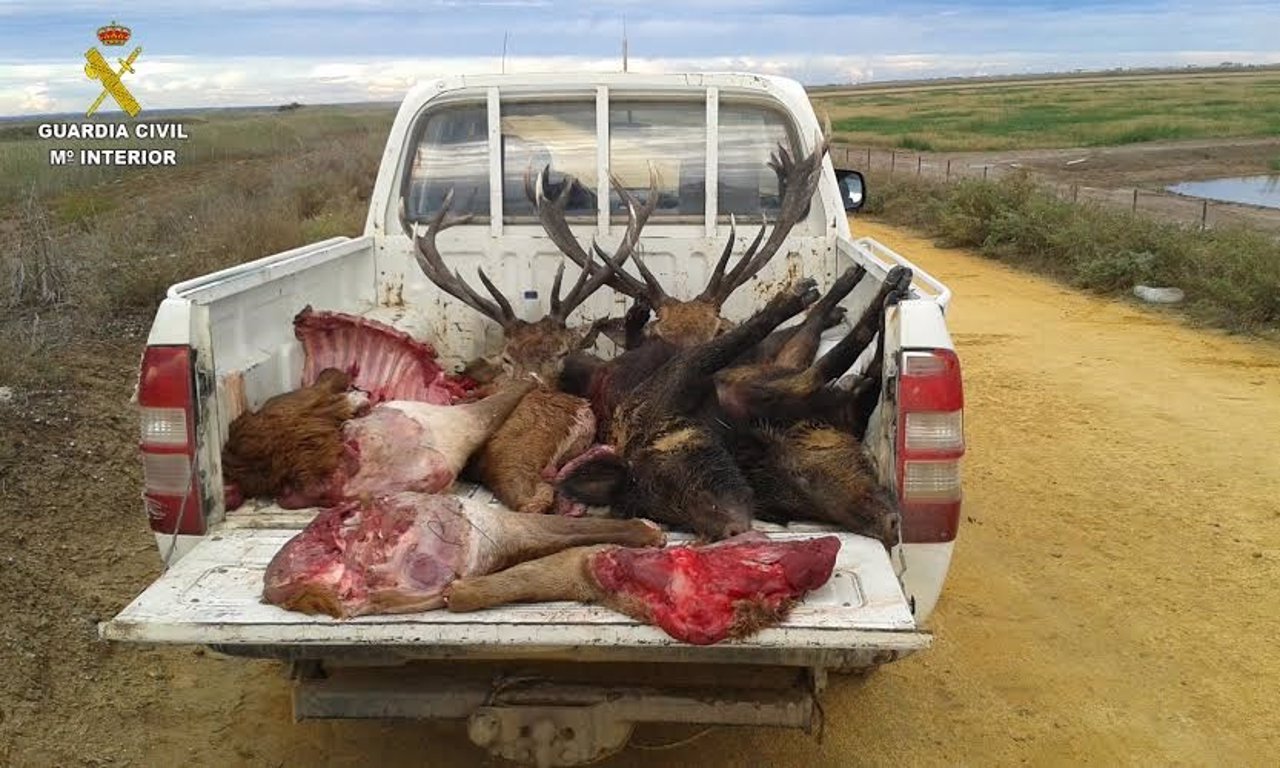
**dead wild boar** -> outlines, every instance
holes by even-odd
[[[904,294],[910,285],[911,271],[895,267],[856,326],[820,360],[801,369],[780,365],[745,367],[717,373],[718,398],[732,424],[726,442],[755,495],[760,518],[783,523],[798,520],[813,520],[836,524],[852,532],[875,538],[891,549],[899,539],[900,514],[895,496],[880,484],[878,475],[860,442],[879,387],[879,369],[862,381],[863,389],[846,390],[826,385],[843,373],[861,354],[883,320],[883,308]],[[883,328],[881,324],[876,357],[883,358]],[[787,362],[804,364],[799,357]],[[868,403],[866,391],[874,392]]]
[[[749,530],[754,510],[753,492],[723,442],[721,423],[707,415],[707,404],[714,401],[713,374],[819,298],[813,279],[804,279],[774,296],[767,305],[740,325],[711,340],[680,352],[625,396],[613,416],[609,443],[617,453],[598,455],[578,464],[559,481],[559,489],[570,497],[588,504],[611,505],[615,513],[625,517],[645,516],[716,540]]]

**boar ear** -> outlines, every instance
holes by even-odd
[[[602,361],[594,356],[584,352],[575,352],[570,354],[565,358],[558,382],[560,389],[567,393],[584,397],[589,395],[593,376],[602,365]]]
[[[596,506],[611,505],[620,498],[627,484],[628,470],[625,460],[616,455],[603,455],[585,462],[574,468],[558,481],[557,489],[574,500]]]

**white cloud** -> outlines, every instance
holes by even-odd
[[[417,81],[455,74],[500,72],[501,60],[496,56],[360,59],[269,57],[230,57],[209,59],[186,57],[140,59],[124,81],[145,109],[279,104],[297,100],[306,103],[399,100]],[[850,83],[918,78],[1150,66],[1207,65],[1228,61],[1250,64],[1280,61],[1280,49],[1269,51],[1196,50],[1175,54],[1138,52],[1123,54],[992,53],[951,55],[931,53],[690,57],[631,57],[630,70],[648,73],[679,71],[753,71],[793,77],[809,83]],[[30,64],[0,62],[0,115],[33,114],[80,110],[93,100],[101,86],[85,78],[81,61],[71,60]],[[619,57],[510,57],[507,61],[507,72],[618,71]]]
[[[34,113],[48,113],[54,109],[55,101],[49,96],[48,87],[45,83],[37,83],[25,87],[22,92],[20,111]]]

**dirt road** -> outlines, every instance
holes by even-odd
[[[924,240],[859,220],[857,234],[873,234],[949,282],[958,297],[949,317],[967,381],[966,515],[948,588],[933,621],[935,648],[862,679],[835,678],[824,700],[828,725],[823,744],[797,732],[717,730],[682,747],[658,752],[633,748],[602,765],[806,766],[896,764],[1271,764],[1278,748],[1280,597],[1280,348],[1193,330],[1153,312],[1089,298],[963,252],[935,250]],[[0,765],[448,766],[485,764],[458,726],[405,723],[291,723],[287,685],[274,664],[221,659],[198,651],[107,646],[94,640],[94,623],[117,611],[157,574],[157,561],[137,504],[136,423],[126,404],[137,359],[136,341],[82,345],[75,392],[46,406],[19,428],[8,418],[0,468]],[[686,729],[639,729],[635,741],[652,745],[689,735]]]

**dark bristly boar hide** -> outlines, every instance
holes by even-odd
[[[606,543],[638,548],[664,545],[664,536],[658,527],[645,521],[596,520],[524,515],[453,496],[405,492],[346,503],[321,511],[305,529],[289,540],[271,560],[264,575],[264,601],[288,610],[346,618],[364,615],[426,611],[444,606],[443,592],[456,578],[486,574],[569,548]]]
[[[713,374],[818,298],[813,279],[804,279],[773,297],[766,306],[742,324],[712,340],[681,352],[622,399],[611,423],[610,445],[616,448],[616,455],[603,454],[578,464],[561,479],[558,488],[569,497],[587,504],[611,505],[615,513],[627,517],[648,517],[716,540],[749,530],[755,504],[751,490],[726,447],[717,420],[707,415],[707,402],[714,402]]]
[[[413,400],[446,405],[465,397],[474,384],[467,379],[446,374],[437,362],[436,351],[431,345],[413,338],[403,331],[371,319],[339,312],[317,311],[307,306],[294,317],[295,335],[302,344],[305,355],[302,383],[304,387],[316,381],[322,371],[333,368],[346,372],[352,379],[352,386],[368,393],[373,403],[391,400]]]
[[[900,515],[896,500],[891,492],[880,484],[876,471],[858,441],[845,431],[819,423],[799,423],[780,428],[764,424],[732,432],[731,451],[754,493],[758,518],[773,522],[786,523],[803,520],[831,523],[851,532],[877,539],[889,550],[898,543]]]
[[[846,336],[820,359],[810,364],[816,345],[807,360],[799,356],[780,364],[761,364],[729,368],[716,374],[717,400],[729,418],[741,421],[764,418],[779,426],[815,419],[846,430],[860,439],[865,433],[866,424],[879,393],[883,356],[883,323],[885,307],[906,295],[913,276],[911,270],[899,266],[891,269],[867,308]],[[829,385],[849,369],[874,339],[879,339],[870,364],[858,382],[849,390]]]
[[[244,413],[232,423],[223,453],[224,478],[248,497],[274,497],[283,508],[331,505],[366,494],[409,490],[434,493],[450,486],[469,458],[501,424],[533,384],[516,382],[479,401],[451,406],[414,401],[383,401],[361,416],[348,406],[352,396],[340,393],[347,374],[331,369],[322,373],[318,384],[274,397],[257,413]]]
[[[830,580],[841,543],[837,537],[829,536],[793,541],[775,541],[758,532],[748,532],[712,545],[671,547],[649,550],[612,546],[580,547],[526,563],[490,575],[458,579],[447,589],[446,600],[450,611],[466,612],[509,603],[560,600],[571,600],[604,605],[646,624],[657,625],[674,638],[690,644],[707,645],[731,638],[744,638],[783,621],[794,604]]]
[[[850,531],[877,539],[890,549],[899,541],[900,514],[894,494],[880,484],[877,473],[860,442],[879,387],[879,361],[883,356],[883,332],[871,367],[859,386],[850,391],[826,385],[845,371],[860,356],[882,325],[884,305],[904,294],[910,283],[911,271],[895,267],[859,322],[835,347],[811,366],[799,356],[788,361],[789,365],[758,365],[726,370],[717,374],[718,399],[733,424],[727,444],[755,493],[758,516],[773,521],[814,520],[836,524]],[[875,386],[868,402],[866,387]]]
[[[497,498],[514,511],[541,513],[557,510],[563,513],[581,513],[583,506],[557,500],[552,483],[562,465],[588,448],[596,436],[596,421],[588,400],[554,390],[568,354],[593,346],[596,331],[568,327],[569,315],[598,289],[635,247],[642,229],[657,203],[656,178],[651,177],[650,203],[642,207],[614,178],[614,185],[630,210],[628,226],[616,253],[598,270],[583,269],[563,300],[559,297],[564,273],[563,262],[556,271],[550,293],[550,313],[534,323],[517,318],[508,301],[481,268],[476,272],[492,299],[484,298],[446,265],[436,244],[437,232],[467,221],[470,217],[447,218],[453,196],[450,192],[421,235],[402,213],[402,223],[414,238],[417,264],[436,286],[501,325],[505,339],[497,381],[532,379],[542,385],[524,397],[501,427],[486,441],[466,470],[467,476],[484,484]],[[568,177],[559,196],[546,197],[544,175],[539,174],[536,186],[527,189],[549,238],[561,247],[580,247],[564,220],[564,207],[575,180]],[[591,255],[584,252],[585,263],[594,266]]]

